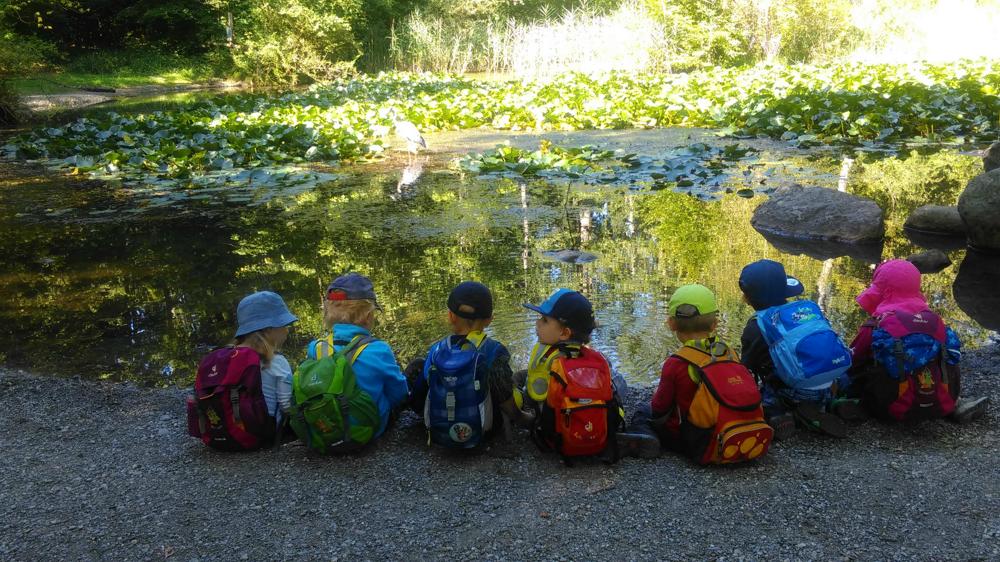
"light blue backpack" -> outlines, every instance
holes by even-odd
[[[763,336],[768,345],[778,377],[788,386],[797,390],[818,390],[827,388],[851,367],[851,352],[833,330],[817,304],[808,300],[796,300],[760,311],[757,315],[757,321]]]

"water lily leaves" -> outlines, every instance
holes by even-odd
[[[742,69],[714,68],[689,73],[638,75],[620,73],[592,77],[577,73],[536,80],[479,81],[447,76],[389,73],[335,82],[295,93],[224,95],[168,111],[126,115],[113,112],[77,120],[63,127],[44,127],[16,136],[0,152],[4,158],[41,158],[56,166],[73,155],[93,158],[89,165],[63,166],[81,173],[116,174],[130,182],[147,181],[158,175],[189,179],[214,176],[213,172],[314,161],[355,160],[374,157],[399,140],[389,135],[395,114],[412,122],[422,131],[478,127],[521,130],[566,130],[664,126],[710,127],[732,137],[763,136],[782,139],[798,147],[840,143],[855,146],[891,145],[915,139],[921,142],[975,141],[995,138],[1000,130],[1000,60],[979,60],[945,64],[873,65],[847,64],[778,66],[774,65]],[[578,147],[574,151],[532,159],[527,165],[507,153],[478,171],[523,174],[581,166],[607,158],[591,147]],[[622,164],[642,171],[649,165],[613,155]],[[654,178],[646,171],[649,181],[674,181],[669,174]],[[685,179],[711,177],[687,169]],[[115,160],[100,155],[117,152]]]

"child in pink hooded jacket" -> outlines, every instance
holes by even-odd
[[[956,334],[933,313],[921,291],[920,271],[907,260],[895,259],[883,263],[875,269],[871,286],[858,295],[856,301],[871,317],[861,326],[851,345],[853,367],[848,395],[860,397],[869,410],[889,410],[889,415],[913,409],[920,397],[904,398],[905,383],[900,385],[898,380],[903,374],[921,371],[921,366],[938,362],[949,393],[942,398],[950,407],[958,398],[960,379],[958,365],[961,355],[961,345]],[[961,422],[971,421],[985,412],[989,400],[985,397],[962,401],[944,413]],[[911,379],[911,394],[919,394],[921,376]],[[896,379],[890,380],[888,373],[901,373]],[[886,415],[884,411],[872,411],[877,415]]]

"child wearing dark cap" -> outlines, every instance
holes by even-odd
[[[357,273],[348,273],[337,278],[329,284],[323,304],[324,328],[330,330],[330,334],[325,338],[314,340],[308,344],[307,355],[309,359],[320,359],[363,341],[358,347],[359,351],[351,365],[359,387],[370,395],[378,408],[381,424],[374,437],[380,436],[385,431],[394,410],[404,403],[408,396],[407,382],[388,343],[372,337],[371,332],[375,322],[375,310],[382,310],[377,301],[372,282],[366,277]]]
[[[795,277],[787,275],[782,263],[765,259],[748,264],[742,269],[739,284],[745,302],[756,311],[748,320],[741,337],[742,350],[740,360],[760,381],[765,414],[769,424],[775,429],[775,440],[787,439],[794,431],[797,413],[800,423],[834,436],[842,437],[846,432],[846,427],[838,417],[824,411],[831,399],[829,385],[817,390],[791,389],[778,377],[768,344],[761,331],[757,317],[761,311],[784,304],[791,298],[801,295],[805,288]],[[842,409],[845,418],[855,418],[857,409],[846,403]]]
[[[407,365],[406,374],[411,386],[411,406],[414,411],[428,419],[430,414],[425,411],[432,369],[432,361],[438,350],[444,348],[478,352],[480,358],[476,368],[486,382],[489,404],[484,406],[480,423],[490,426],[481,428],[489,438],[495,435],[502,426],[494,418],[493,413],[502,414],[504,418],[523,426],[530,426],[535,416],[521,410],[516,402],[510,363],[510,353],[504,345],[486,334],[485,330],[493,321],[493,299],[490,290],[482,283],[467,281],[459,284],[450,292],[447,302],[448,313],[447,318],[453,332],[430,347],[427,356],[413,360]],[[463,439],[467,431],[449,431],[449,445],[465,447]],[[479,444],[478,439],[470,442],[470,447]],[[456,422],[459,427],[466,422]],[[487,407],[490,413],[486,415]]]
[[[609,405],[608,430],[617,454],[651,458],[659,455],[659,443],[650,435],[642,433],[627,433],[619,431],[624,414],[620,404],[627,390],[624,379],[613,372],[604,356],[588,346],[596,323],[591,302],[578,291],[562,288],[555,292],[539,305],[527,304],[523,306],[540,314],[535,324],[537,342],[530,353],[528,369],[514,376],[518,386],[524,388],[530,399],[540,413],[539,428],[542,435],[553,432],[550,426],[556,422],[550,394],[556,384],[560,393],[566,386],[566,381],[557,380],[553,373],[565,370],[553,367],[557,361],[585,356],[593,358],[601,377],[607,377],[607,382],[614,394]]]

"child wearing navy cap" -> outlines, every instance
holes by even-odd
[[[621,455],[652,458],[659,455],[659,442],[654,436],[642,433],[627,433],[619,431],[624,417],[621,401],[627,390],[624,379],[614,373],[604,356],[587,345],[596,326],[593,309],[589,300],[579,292],[563,288],[555,292],[539,305],[525,303],[523,306],[540,314],[535,324],[537,341],[530,354],[528,369],[515,376],[539,411],[538,433],[546,443],[564,457],[603,454],[614,459]],[[601,403],[607,412],[605,420],[592,420],[597,432],[606,431],[604,445],[608,451],[593,452],[600,447],[601,437],[586,435],[593,425],[588,421],[577,423],[571,419],[580,412],[582,417],[595,415],[584,411]],[[571,395],[578,393],[582,395],[594,391],[594,396],[578,398]],[[575,379],[584,373],[591,379],[585,382]],[[607,396],[598,396],[598,389],[607,388]],[[593,438],[594,446],[587,445],[586,440]]]
[[[388,343],[372,336],[371,331],[375,323],[375,310],[381,310],[370,279],[358,273],[347,273],[330,282],[323,302],[324,328],[331,330],[328,336],[309,342],[307,349],[307,359],[320,359],[347,348],[356,348],[352,366],[359,387],[370,395],[377,406],[381,422],[375,437],[381,435],[387,427],[393,412],[405,402],[409,394],[407,382]]]
[[[808,391],[792,391],[777,375],[770,348],[761,331],[757,316],[764,310],[785,304],[789,299],[801,295],[805,289],[799,280],[787,274],[782,263],[765,259],[748,264],[742,269],[739,284],[745,302],[756,311],[748,320],[741,337],[742,346],[740,360],[755,376],[760,381],[765,415],[769,424],[775,429],[775,440],[787,439],[795,431],[796,413],[800,422],[829,435],[841,437],[846,433],[846,428],[840,418],[824,411],[830,398],[828,390],[816,391],[814,396],[808,395]],[[844,417],[850,417],[855,412],[845,406]]]
[[[406,374],[411,386],[411,405],[413,410],[424,417],[432,442],[452,448],[473,448],[496,434],[501,427],[499,416],[523,426],[530,426],[535,416],[521,410],[515,397],[509,351],[502,343],[487,335],[484,331],[493,321],[493,297],[488,287],[476,281],[464,281],[450,292],[447,302],[447,318],[453,332],[430,347],[427,356],[413,360],[407,365]]]

